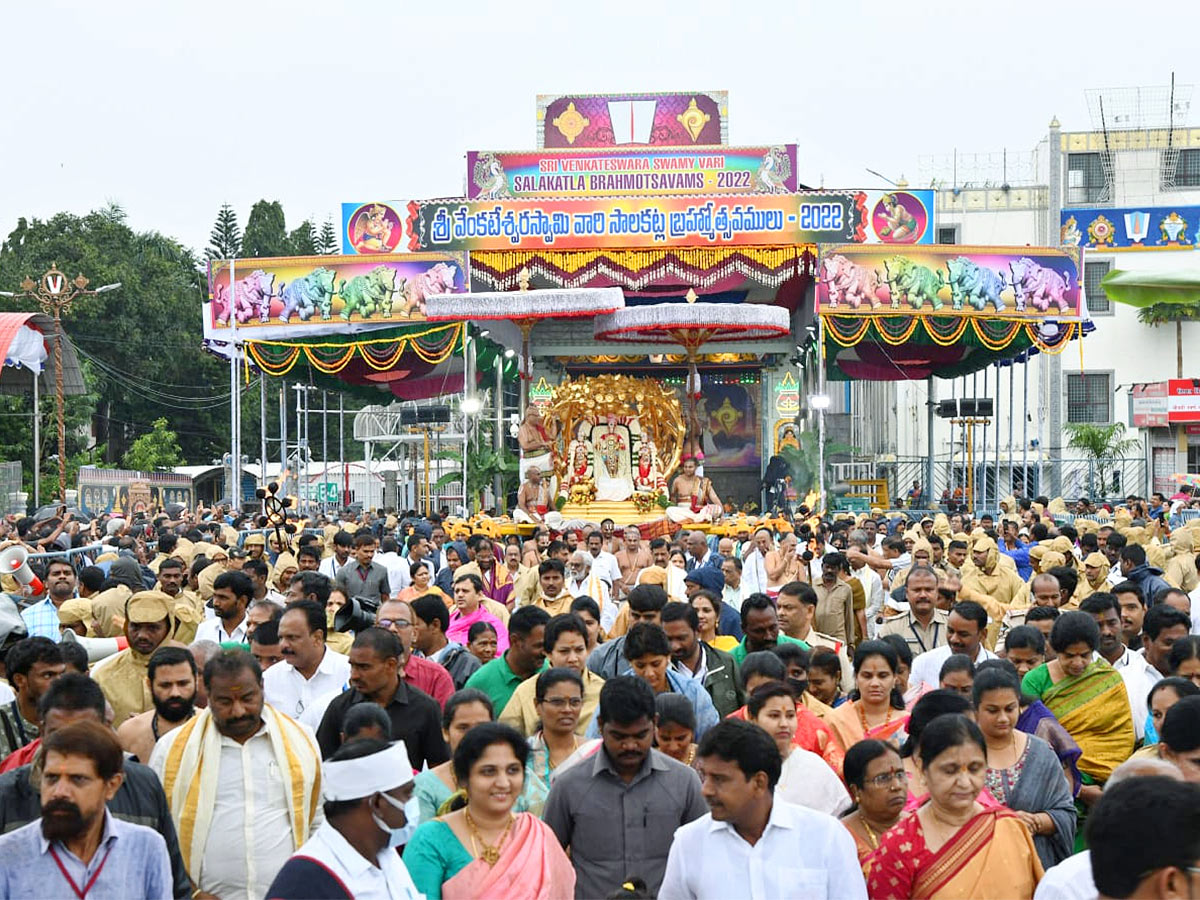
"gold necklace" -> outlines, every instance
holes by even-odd
[[[877,849],[878,847],[879,840],[877,835],[871,827],[864,816],[863,817],[860,812],[859,820],[866,832],[869,844],[873,849]]]
[[[473,853],[490,866],[494,866],[499,860],[502,846],[515,819],[510,811],[508,821],[495,844],[491,845],[485,843],[473,818],[470,813],[468,808],[464,808],[464,818],[471,835]]]

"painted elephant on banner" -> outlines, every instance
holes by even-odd
[[[414,309],[422,318],[425,314],[425,301],[427,297],[440,294],[453,293],[455,289],[456,266],[440,262],[428,270],[417,275],[405,282],[403,289],[405,296],[405,305],[400,314],[401,317],[412,317]]]
[[[1016,297],[1016,309],[1023,312],[1027,304],[1042,312],[1047,312],[1051,305],[1057,306],[1059,312],[1067,312],[1071,304],[1066,295],[1070,289],[1070,273],[1061,274],[1053,268],[1043,266],[1029,258],[1024,257],[1010,263],[1012,282]]]
[[[237,281],[235,289],[237,323],[245,323],[254,318],[264,324],[269,321],[271,300],[274,295],[275,274],[255,269],[250,275]]]
[[[303,321],[308,321],[318,310],[322,310],[322,317],[326,319],[330,317],[327,311],[331,310],[334,291],[335,271],[320,266],[307,275],[280,286],[279,295],[284,303],[278,321],[287,324],[294,313]]]
[[[891,294],[891,308],[898,309],[902,298],[910,304],[914,310],[920,310],[927,300],[933,310],[940,310],[944,304],[937,295],[944,282],[940,273],[915,263],[903,256],[895,256],[884,262],[887,283]]]
[[[953,310],[962,310],[965,302],[978,311],[983,311],[990,302],[998,313],[1005,308],[1001,294],[1007,285],[1004,274],[978,265],[970,259],[961,256],[947,261],[946,265],[949,277],[948,282],[951,289]]]
[[[343,299],[342,318],[348,322],[353,313],[357,312],[365,319],[378,312],[385,318],[391,317],[393,295],[397,292],[396,283],[396,270],[385,265],[375,267],[365,275],[359,275],[341,282],[337,292]]]
[[[226,325],[232,312],[229,289],[228,284],[216,283],[213,292],[212,307],[216,324],[221,327]]]
[[[856,310],[865,303],[872,308],[877,308],[882,305],[877,293],[881,280],[876,272],[868,268],[857,265],[845,256],[840,254],[834,254],[823,259],[824,278],[826,283],[829,306],[833,308],[845,303]]]

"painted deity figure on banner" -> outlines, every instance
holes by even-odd
[[[672,483],[670,497],[672,505],[667,507],[666,514],[671,520],[678,523],[699,522],[709,522],[719,517],[722,510],[721,501],[712,485],[711,480],[697,473],[696,459],[685,456],[681,463],[681,470]]]

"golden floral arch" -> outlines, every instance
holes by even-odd
[[[627,426],[636,420],[636,429],[629,428],[635,444],[629,449],[633,460],[637,460],[640,444],[649,438],[655,445],[662,476],[667,479],[679,465],[685,431],[681,406],[675,392],[656,379],[619,375],[598,375],[566,380],[556,387],[543,414],[558,423],[559,452],[555,453],[555,471],[560,480],[564,478],[568,464],[568,450],[582,424],[597,425],[612,417]]]

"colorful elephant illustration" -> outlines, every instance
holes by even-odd
[[[230,301],[229,288],[227,284],[218,283],[214,285],[212,304],[216,324],[220,326],[226,325],[232,312],[232,305]]]
[[[297,314],[302,321],[308,321],[317,310],[321,310],[323,319],[330,318],[334,288],[335,271],[319,266],[307,275],[286,284],[281,284],[279,294],[283,302],[283,308],[279,316],[280,323],[288,323],[292,314]]]
[[[1010,263],[1012,282],[1016,297],[1016,309],[1022,312],[1028,304],[1045,313],[1053,303],[1061,313],[1068,311],[1071,304],[1065,295],[1070,289],[1070,273],[1061,274],[1053,268],[1045,267],[1026,257],[1017,260]]]
[[[235,312],[238,323],[245,323],[256,317],[263,325],[269,321],[271,299],[275,295],[273,287],[275,275],[261,270],[254,270],[250,275],[236,282],[235,293]]]
[[[384,318],[391,318],[392,297],[396,292],[396,270],[385,265],[375,267],[365,275],[356,276],[347,281],[342,281],[337,292],[343,299],[342,319],[349,321],[353,313],[357,312],[364,318],[368,318],[376,312],[380,312]]]
[[[855,264],[844,255],[835,254],[823,259],[824,279],[827,287],[829,306],[834,307],[844,303],[856,309],[865,303],[872,308],[877,308],[882,305],[877,293],[881,280],[875,271]]]
[[[902,296],[915,310],[919,310],[927,300],[934,311],[940,310],[944,304],[937,295],[944,283],[940,273],[915,263],[903,256],[895,256],[884,262],[887,283],[891,294],[891,308],[898,310]]]
[[[400,314],[401,317],[411,317],[414,309],[422,318],[425,314],[425,300],[428,296],[454,292],[457,267],[440,261],[425,272],[421,273],[406,281],[403,286],[405,305]]]
[[[1001,294],[1007,285],[1003,274],[978,265],[970,259],[961,256],[947,261],[948,281],[951,290],[953,310],[962,310],[965,301],[978,311],[984,310],[988,303],[993,304],[997,312],[1002,311],[1005,307]]]

